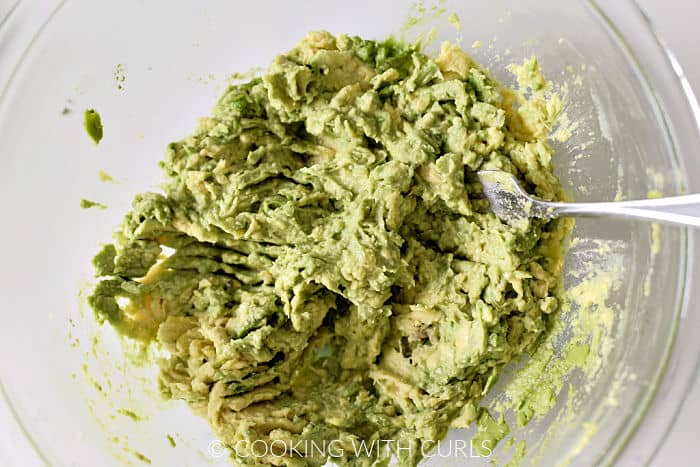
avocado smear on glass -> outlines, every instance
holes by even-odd
[[[96,110],[92,109],[87,109],[84,113],[84,118],[83,125],[88,135],[93,141],[97,145],[102,140],[103,136],[103,126],[100,114]]]
[[[264,76],[228,88],[208,117],[200,120],[194,134],[170,145],[161,166],[165,174],[164,193],[138,194],[115,237],[93,260],[100,280],[89,299],[99,321],[108,321],[120,334],[157,346],[164,356],[159,362],[161,391],[168,398],[184,400],[207,420],[240,463],[300,466],[323,465],[328,459],[339,465],[369,465],[395,457],[401,465],[415,465],[453,428],[467,427],[480,416],[479,403],[505,365],[532,349],[556,314],[566,222],[532,219],[517,225],[504,224],[485,208],[470,174],[479,169],[505,170],[516,175],[531,192],[544,199],[560,199],[562,187],[552,172],[547,134],[561,109],[561,101],[544,99],[546,85],[535,58],[513,68],[523,93],[503,87],[456,45],[445,43],[438,57],[430,58],[417,46],[316,32],[308,34],[293,50],[276,58]],[[375,440],[394,440],[387,450],[358,451],[357,445]]]

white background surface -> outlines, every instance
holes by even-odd
[[[697,46],[700,42],[700,0],[637,0],[648,14],[660,34],[675,53],[696,93],[700,93],[700,54]],[[696,381],[695,385],[669,438],[654,462],[654,467],[700,465],[696,455],[700,440],[700,383]],[[17,467],[30,467],[44,465],[39,459],[32,456],[33,451],[17,426],[9,422],[13,418],[4,402],[0,399],[0,466]],[[0,0],[0,19],[4,18],[13,0]]]

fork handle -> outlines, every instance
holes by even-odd
[[[700,227],[700,194],[689,194],[680,196],[630,201],[583,203],[571,203],[549,202],[543,204],[546,209],[546,217],[573,216],[611,216],[645,220],[696,227]]]

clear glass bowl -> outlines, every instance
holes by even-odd
[[[89,313],[80,310],[79,292],[91,275],[90,259],[101,241],[107,241],[135,193],[157,186],[160,179],[157,163],[167,143],[191,132],[196,117],[206,115],[230,73],[265,66],[275,54],[291,47],[309,30],[323,29],[380,39],[394,32],[411,37],[436,25],[438,41],[459,36],[466,46],[479,39],[484,45],[472,53],[497,76],[510,84],[504,65],[535,53],[548,77],[561,85],[568,84],[568,115],[581,124],[569,141],[557,144],[556,168],[572,196],[579,201],[646,197],[650,189],[661,188],[666,195],[700,191],[698,107],[677,63],[655,36],[646,18],[632,1],[602,2],[545,0],[472,2],[451,0],[437,5],[460,16],[462,28],[459,34],[436,9],[420,12],[409,3],[368,1],[242,2],[223,0],[200,2],[138,1],[102,2],[70,0],[62,2],[20,3],[0,26],[0,78],[7,82],[0,101],[0,197],[4,226],[0,231],[0,281],[4,303],[2,310],[0,377],[7,400],[36,451],[50,465],[111,465],[137,460],[140,452],[158,466],[225,462],[204,421],[191,416],[182,405],[148,399],[149,368],[135,369],[147,389],[137,389],[132,376],[123,373],[123,351],[105,330],[91,329]],[[569,252],[568,272],[584,266],[604,267],[612,262],[622,267],[621,284],[607,302],[615,311],[611,351],[593,383],[577,392],[578,413],[571,423],[551,434],[542,456],[524,462],[551,465],[572,456],[574,465],[636,465],[650,462],[672,424],[696,372],[700,350],[700,315],[694,305],[700,298],[697,261],[700,255],[691,231],[662,226],[657,237],[650,225],[610,219],[579,219],[574,237],[602,241],[615,247],[588,257],[580,243]],[[82,111],[95,106],[103,116],[106,136],[98,148],[87,138],[82,127]],[[547,418],[530,426],[524,435],[537,446],[549,424]],[[81,198],[97,199],[110,207],[104,211],[82,211],[78,206]],[[138,405],[148,419],[138,423],[119,407]],[[99,182],[98,170],[109,172],[119,183]],[[89,341],[94,332],[104,332],[100,350]],[[621,381],[612,403],[602,403],[617,382]],[[406,17],[417,14],[422,18],[406,29]],[[171,448],[165,434],[171,434],[178,447]]]

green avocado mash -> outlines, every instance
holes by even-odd
[[[193,135],[169,145],[162,168],[165,173],[164,193],[138,194],[115,237],[93,260],[100,279],[89,300],[100,321],[108,321],[119,333],[161,348],[160,383],[164,397],[187,401],[195,411],[207,417],[218,438],[232,449],[234,458],[245,464],[316,466],[330,460],[339,465],[369,465],[395,455],[401,465],[415,465],[453,427],[466,427],[477,419],[498,426],[479,409],[479,401],[494,383],[504,365],[532,349],[555,315],[566,222],[533,220],[508,226],[486,210],[470,174],[479,169],[505,170],[516,175],[530,191],[547,200],[560,198],[560,183],[552,172],[547,136],[562,103],[544,98],[545,83],[534,59],[514,68],[525,94],[502,87],[456,45],[445,43],[438,58],[429,58],[416,46],[317,32],[308,34],[292,52],[276,57],[264,77],[228,87],[208,118],[201,119]],[[359,449],[359,444],[392,439],[389,450]]]

